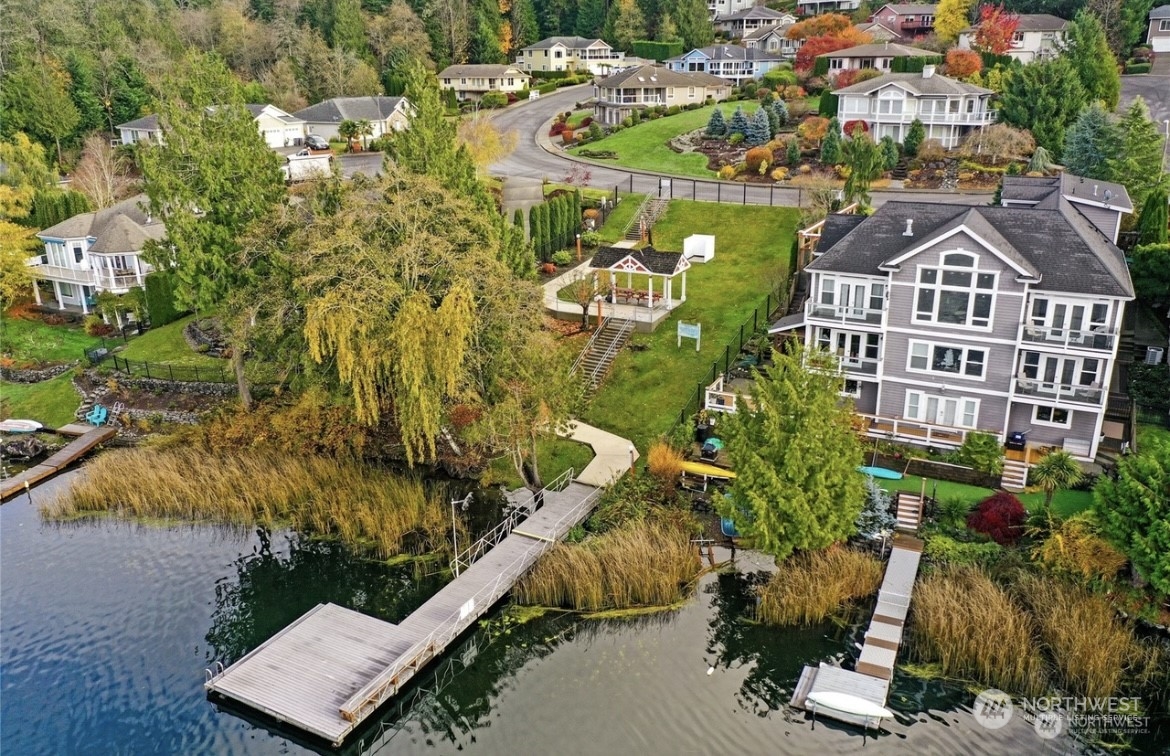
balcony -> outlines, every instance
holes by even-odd
[[[1105,395],[1105,391],[1098,385],[1094,384],[1087,385],[1079,385],[1048,383],[1024,377],[1016,377],[1016,391],[1018,395],[1096,407],[1100,406]]]
[[[912,112],[890,113],[873,112],[872,109],[863,112],[845,111],[844,116],[848,119],[870,120],[882,124],[911,124],[916,118],[926,125],[963,125],[980,126],[992,124],[996,119],[996,112],[987,110],[969,113],[963,112],[944,112],[916,113]]]
[[[665,104],[664,98],[655,96],[629,95],[617,95],[615,96],[606,96],[602,98],[603,102],[612,105],[648,105],[652,106]]]
[[[838,363],[841,371],[847,373],[855,373],[872,376],[877,375],[879,367],[879,360],[870,358],[838,356]]]
[[[94,279],[98,287],[105,290],[126,290],[134,287],[143,286],[144,282],[134,273],[130,271],[115,271],[112,275],[103,271],[98,273]]]
[[[57,266],[38,263],[29,267],[35,277],[46,279],[95,286],[95,274],[93,270]]]
[[[856,416],[862,420],[862,432],[868,437],[955,450],[962,445],[967,435],[971,433],[986,433],[999,438],[1002,434],[998,431],[969,429],[928,423],[907,419],[857,413]]]
[[[1116,330],[1100,326],[1095,326],[1088,330],[1078,330],[1039,326],[1022,322],[1020,338],[1022,342],[1072,349],[1082,349],[1112,351],[1115,342]]]
[[[806,317],[821,320],[842,323],[880,325],[882,320],[883,311],[879,310],[819,304],[810,300],[806,305]]]

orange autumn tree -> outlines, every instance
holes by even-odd
[[[980,21],[977,27],[972,46],[977,50],[1003,56],[1011,47],[1013,38],[1019,23],[1019,16],[1008,11],[1001,5],[985,5],[980,8]]]
[[[945,62],[947,76],[959,79],[965,79],[980,72],[982,68],[982,58],[976,51],[954,48],[947,52]]]
[[[872,37],[866,33],[851,27],[836,35],[824,35],[808,38],[796,54],[795,63],[796,70],[804,72],[812,70],[817,56],[872,42]]]
[[[853,23],[850,17],[844,14],[829,13],[809,18],[794,24],[788,29],[786,36],[790,39],[807,39],[820,36],[837,36],[852,28]]]

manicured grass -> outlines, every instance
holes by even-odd
[[[925,485],[926,496],[934,496],[940,501],[957,498],[967,502],[973,506],[995,493],[991,489],[947,481],[936,481],[927,478]],[[1067,517],[1087,509],[1092,506],[1092,493],[1087,491],[1058,491],[1053,498],[1053,513],[1061,517]],[[907,476],[900,480],[883,480],[879,483],[888,491],[908,491],[919,494],[922,490],[922,478],[915,476]],[[1045,494],[1041,491],[1017,494],[1019,499],[1030,512],[1042,510]]]
[[[151,329],[141,336],[132,339],[126,347],[119,352],[118,356],[131,360],[179,366],[221,368],[228,369],[228,361],[197,353],[190,348],[183,336],[183,328],[197,316],[192,315],[158,328]]]
[[[603,242],[610,243],[620,241],[624,236],[626,227],[637,212],[642,200],[642,195],[632,194],[622,194],[617,206],[609,215],[599,232]]]
[[[705,126],[716,106],[728,117],[741,105],[748,116],[759,107],[755,101],[742,101],[715,105],[647,121],[581,147],[568,150],[572,154],[579,154],[582,149],[598,151],[605,150],[617,153],[618,159],[597,161],[605,165],[615,165],[700,178],[712,178],[715,174],[707,168],[707,157],[698,153],[677,154],[669,148],[668,141],[676,136]]]
[[[38,320],[29,320],[0,316],[0,354],[11,357],[18,366],[23,364],[56,363],[67,362],[82,359],[85,350],[100,345],[100,340],[86,334],[82,327],[74,325],[48,325]]]
[[[0,382],[0,419],[15,418],[36,420],[48,427],[56,428],[74,421],[76,411],[80,404],[80,397],[71,385],[72,371],[51,380],[33,384],[19,384]]]
[[[593,109],[582,109],[584,110],[573,111],[567,123],[568,128],[575,130],[579,129],[582,122],[585,118],[593,116]]]
[[[788,253],[799,216],[796,209],[714,204],[675,200],[653,230],[656,244],[662,250],[682,250],[683,239],[690,234],[716,232],[716,255],[712,263],[696,264],[688,271],[687,300],[651,334],[635,334],[632,341],[643,348],[639,351],[626,350],[620,355],[583,418],[587,422],[634,441],[644,452],[652,440],[669,430],[685,402],[696,391],[696,383],[709,377],[712,362],[722,357],[726,343],[738,337],[739,327],[772,290],[787,280]],[[679,320],[702,325],[701,352],[696,352],[692,340],[676,347],[676,325]],[[676,281],[674,291],[681,295],[681,281]]]
[[[571,467],[578,474],[595,457],[590,446],[564,438],[542,438],[537,445],[537,451],[540,473],[544,481],[551,481]],[[490,470],[491,482],[504,485],[510,490],[525,485],[507,457],[493,460]]]

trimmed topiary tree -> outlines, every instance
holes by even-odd
[[[708,137],[722,137],[727,135],[728,127],[721,110],[717,107],[712,113],[707,125],[705,132]]]
[[[730,136],[737,133],[742,135],[746,138],[749,125],[748,119],[741,106],[738,106],[736,110],[733,114],[728,124],[727,136]]]
[[[830,120],[828,129],[822,142],[820,158],[822,163],[826,165],[836,165],[842,162],[842,157],[840,127],[839,120],[835,117]]]
[[[920,147],[926,136],[924,124],[917,118],[912,121],[904,139],[903,144],[905,154],[912,156],[916,156]]]

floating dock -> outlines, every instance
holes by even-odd
[[[33,485],[55,475],[84,456],[95,447],[115,436],[117,432],[116,428],[105,426],[96,427],[76,424],[70,424],[56,430],[63,435],[75,436],[76,438],[46,460],[6,480],[0,482],[0,502],[23,492]]]
[[[208,670],[207,695],[237,702],[337,746],[427,664],[439,656],[465,630],[497,603],[548,549],[588,516],[603,490],[571,481],[559,490],[545,490],[530,503],[544,502],[535,512],[508,522],[493,546],[481,549],[482,540],[467,551],[484,555],[459,572],[458,576],[397,626],[333,604],[318,605],[275,636],[228,667]]]
[[[923,541],[898,532],[895,537],[875,610],[865,637],[863,648],[853,671],[821,663],[818,667],[805,666],[789,703],[796,709],[805,709],[808,696],[813,693],[828,692],[844,693],[861,698],[880,707],[885,707],[906,620],[923,547]],[[825,709],[818,709],[818,713],[853,724],[867,724],[855,717]]]

